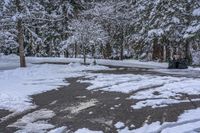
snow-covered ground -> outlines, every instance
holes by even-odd
[[[32,113],[30,113],[26,115],[20,119],[16,122],[11,125],[7,126],[10,127],[15,127],[21,129],[16,132],[19,133],[29,133],[34,131],[36,133],[36,132],[40,133],[45,132],[45,130],[54,128],[54,125],[50,124],[46,121],[45,120],[53,117],[54,115],[55,117],[55,113],[53,111],[45,109],[41,109],[41,110],[36,111]]]
[[[195,95],[200,93],[200,78],[185,77],[183,75],[194,71],[199,72],[199,68],[191,68],[188,70],[166,70],[166,64],[147,62],[148,63],[130,60],[126,61],[97,60],[98,64],[130,67],[153,68],[153,69],[160,68],[157,71],[164,73],[174,73],[182,75],[181,77],[166,76],[152,75],[148,74],[144,75],[136,74],[111,74],[93,73],[86,71],[88,70],[92,71],[97,70],[110,70],[107,67],[90,65],[87,66],[81,65],[82,59],[49,58],[38,58],[28,57],[28,68],[18,68],[18,56],[5,56],[0,58],[0,109],[4,109],[16,112],[21,112],[36,106],[31,102],[30,95],[41,93],[49,90],[56,89],[63,85],[69,85],[65,79],[67,78],[84,76],[86,79],[81,80],[78,82],[85,82],[93,84],[86,89],[91,90],[100,90],[130,94],[130,99],[134,99],[138,101],[131,107],[134,109],[140,109],[146,107],[157,108],[170,105],[170,104],[195,101],[200,101],[200,98],[192,99],[182,99],[182,96],[191,95]],[[164,123],[156,122],[149,125],[146,124],[142,127],[138,129],[130,131],[123,122],[119,122],[114,125],[118,129],[119,133],[143,133],[158,132],[167,133],[190,132],[195,130],[199,130],[200,126],[200,116],[199,118],[200,109],[198,109],[185,111],[185,113],[179,116],[178,122],[168,123]],[[9,126],[12,127],[16,127],[20,128],[19,132],[25,132],[31,130],[36,130],[33,128],[38,127],[38,132],[42,132],[51,129],[50,133],[60,133],[67,130],[67,127],[62,127],[55,129],[54,125],[49,124],[45,119],[49,119],[55,115],[51,110],[41,109],[41,110],[28,114],[21,119]],[[94,106],[97,101],[93,100],[86,103],[81,103],[75,108],[65,108],[71,111],[77,113],[86,107]],[[86,128],[84,128],[76,131],[75,133],[100,133],[103,131],[92,131]],[[67,65],[45,64],[31,64],[34,63],[41,63],[44,62],[61,62],[65,63],[74,62]],[[42,115],[42,120],[35,121]],[[89,62],[94,61],[90,59]]]
[[[134,92],[135,93],[130,96],[130,98],[140,100],[136,104],[132,106],[134,109],[138,109],[149,106],[153,107],[153,108],[166,106],[170,104],[185,102],[190,102],[189,100],[185,100],[181,99],[181,96],[190,95],[195,95],[200,93],[200,79],[198,78],[175,77],[167,76],[142,75],[124,74],[118,75],[110,74],[88,74],[87,78],[89,78],[89,80],[83,80],[79,82],[88,82],[93,84],[86,89],[93,90],[101,90],[119,92],[126,93],[130,93]],[[200,99],[191,99],[196,101],[200,101]]]
[[[118,66],[131,67],[148,68],[167,68],[167,63],[151,62],[143,62],[136,60],[132,60],[134,59],[119,61],[121,60],[114,60],[100,59],[96,59],[96,63],[100,65],[105,65]],[[83,63],[83,59],[79,58],[43,58],[27,57],[28,61],[37,63],[42,62],[61,62],[66,63],[70,62]],[[87,63],[93,63],[94,61],[94,59],[87,59]]]
[[[148,62],[143,62],[136,60],[131,59],[127,60],[119,61],[121,60],[114,60],[100,59],[96,59],[96,63],[100,65],[112,66],[117,67],[122,67],[139,68],[147,68],[153,71],[161,73],[168,74],[185,75],[191,75],[196,77],[200,77],[200,68],[197,68],[189,67],[189,69],[181,69],[183,70],[177,69],[167,69],[168,67],[168,63],[163,63],[150,61]],[[46,62],[50,62],[55,63],[53,62],[68,63],[72,63],[70,62],[79,63],[83,63],[83,59],[77,58],[42,58],[28,57],[27,60],[30,63],[37,63]],[[94,61],[94,59],[87,59],[87,63],[92,64]]]
[[[6,56],[0,55],[0,71],[12,69],[14,69],[19,67],[19,60],[17,56],[16,55],[12,55]]]
[[[123,129],[121,133],[133,133],[131,132],[138,133],[198,133],[200,130],[200,108],[196,108],[198,109],[189,110],[185,111],[182,115],[181,114],[176,122],[166,123],[168,122],[164,123],[161,126],[160,122],[156,122],[151,124],[150,125],[146,124],[142,127],[138,129],[131,131],[127,131],[125,128],[125,132],[123,132]]]
[[[0,94],[0,109],[5,109],[16,112],[20,112],[26,110],[34,105],[30,102],[32,100],[27,96],[31,95],[41,93],[49,90],[56,89],[60,86],[65,85],[67,86],[69,84],[64,80],[67,78],[83,76],[87,73],[82,71],[87,70],[101,70],[106,69],[106,67],[100,66],[91,66],[93,65],[85,66],[81,65],[77,63],[71,63],[73,64],[65,65],[49,65],[51,64],[35,65],[30,66],[27,68],[19,68],[11,70],[1,71],[0,74],[0,87],[1,85]]]

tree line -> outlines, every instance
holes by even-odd
[[[200,0],[154,0],[156,1],[148,0],[86,0],[56,0],[58,1],[50,0],[29,0],[4,0],[0,2],[0,52],[6,54],[15,53],[20,55],[21,66],[25,67],[25,56],[40,56],[44,57],[51,56],[57,57],[63,55],[67,57],[83,57],[86,63],[86,57],[112,59],[120,59],[131,58],[143,60],[150,60],[167,61],[177,54],[183,58],[187,58],[188,62],[196,64],[200,63],[200,46]]]

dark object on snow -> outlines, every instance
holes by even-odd
[[[168,69],[187,69],[188,68],[188,64],[186,59],[179,58],[181,59],[174,59],[169,61]]]

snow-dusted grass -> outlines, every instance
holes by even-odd
[[[0,72],[0,87],[1,85],[0,94],[0,109],[7,109],[11,111],[16,111],[18,112],[23,111],[33,106],[29,97],[29,95],[37,94],[43,92],[54,89],[56,89],[60,86],[64,85],[68,85],[68,84],[65,80],[65,78],[69,78],[74,77],[83,76],[87,73],[82,71],[87,70],[99,70],[106,69],[106,67],[100,66],[84,66],[79,64],[73,63],[72,64],[66,65],[52,65],[48,64],[40,65],[34,65],[27,68],[17,68],[17,69]]]

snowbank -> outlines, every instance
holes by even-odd
[[[97,64],[101,65],[105,65],[126,67],[130,67],[147,68],[167,68],[168,64],[166,63],[162,63],[150,61],[148,62],[143,62],[136,60],[131,59],[129,60],[122,60],[124,61],[118,60],[114,60],[100,59],[96,59]],[[64,63],[76,62],[77,63],[83,63],[83,59],[79,58],[48,58],[50,57],[46,58],[41,58],[31,57],[27,57],[28,62],[33,63],[51,62],[53,63],[57,62]],[[87,59],[87,63],[91,64],[92,63],[94,62],[94,59]]]

